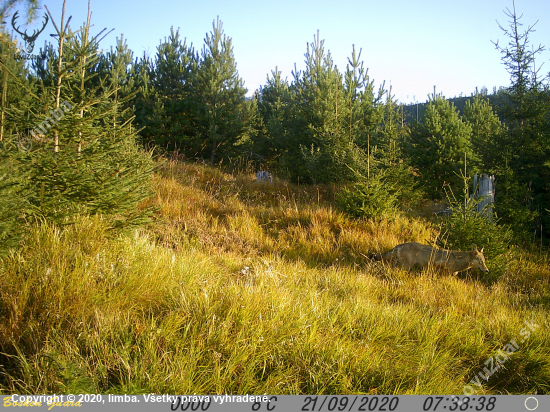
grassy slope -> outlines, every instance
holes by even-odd
[[[145,230],[113,238],[99,218],[81,218],[76,225],[62,230],[45,225],[32,229],[21,250],[0,262],[0,393],[272,393],[397,393],[401,394],[462,393],[465,385],[486,366],[485,361],[515,337],[519,343],[524,322],[534,320],[539,327],[504,364],[500,371],[473,388],[479,393],[550,393],[550,338],[548,315],[550,308],[550,271],[547,261],[524,255],[511,262],[506,273],[498,278],[485,278],[475,272],[456,277],[440,275],[427,271],[412,273],[372,263],[364,256],[406,241],[427,241],[435,235],[423,221],[405,218],[375,223],[349,220],[330,207],[331,190],[299,189],[282,183],[258,184],[246,176],[235,177],[204,166],[165,163],[155,179],[156,197],[149,202],[159,206],[158,220]]]

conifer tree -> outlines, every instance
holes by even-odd
[[[451,184],[453,190],[458,190],[460,184],[459,173],[465,169],[465,158],[468,165],[468,170],[474,172],[478,163],[471,146],[471,126],[460,118],[458,110],[440,95],[434,95],[426,106],[425,110],[419,122],[412,125],[411,132],[406,145],[406,150],[411,166],[415,167],[419,174],[423,185],[431,196],[435,198],[442,198],[444,193],[442,189],[445,183]]]
[[[55,47],[52,43],[45,43],[36,53],[36,57],[30,61],[31,76],[38,82],[44,85],[41,87],[50,87],[54,84],[55,80],[54,74],[55,72],[53,65],[57,58]]]
[[[349,140],[362,141],[364,129],[363,124],[363,107],[362,103],[364,94],[368,94],[373,92],[373,82],[369,82],[367,71],[365,71],[363,62],[360,60],[361,50],[358,55],[353,44],[352,56],[348,59],[348,63],[344,77],[344,86],[346,105],[349,107],[346,122],[346,130]]]
[[[325,53],[324,42],[317,33],[312,43],[308,43],[305,58],[306,67],[304,72],[293,72],[294,80],[293,89],[295,102],[293,110],[296,114],[294,121],[292,145],[293,152],[289,150],[285,160],[289,168],[296,176],[297,172],[305,181],[322,182],[330,181],[334,174],[334,164],[331,152],[338,149],[335,141],[342,131],[338,122],[338,116],[343,117],[341,112],[342,108],[347,109],[344,104],[342,77],[333,62],[330,52]]]
[[[383,167],[390,167],[396,165],[402,157],[401,151],[402,143],[405,132],[405,128],[400,109],[392,93],[391,85],[389,89],[386,93],[386,98],[384,103],[380,105],[381,118],[379,122],[379,129],[377,133],[375,132],[373,141],[376,146],[376,157]]]
[[[496,180],[501,182],[497,189],[496,208],[506,223],[512,223],[516,228],[522,227],[525,232],[544,226],[547,234],[550,233],[550,216],[544,215],[543,221],[536,219],[550,204],[550,140],[550,90],[545,78],[540,78],[536,66],[536,56],[545,50],[543,46],[533,47],[529,44],[529,36],[534,30],[534,26],[529,26],[524,32],[520,32],[521,24],[514,7],[511,11],[507,9],[504,13],[510,18],[507,30],[499,25],[509,40],[508,46],[502,47],[496,41],[495,46],[502,56],[502,61],[510,75],[511,85],[498,96],[497,111],[506,126],[507,131],[499,140],[499,150],[502,159],[499,166],[501,178]]]
[[[283,158],[291,178],[296,181],[332,182],[353,180],[356,173],[363,170],[366,157],[356,144],[357,137],[365,119],[365,114],[361,106],[363,94],[360,89],[365,86],[365,77],[358,67],[360,63],[356,62],[355,74],[348,74],[347,85],[333,62],[330,52],[325,53],[324,44],[317,33],[312,43],[307,45],[305,57],[306,68],[304,72],[293,71],[294,81],[291,87],[291,119],[288,149]],[[357,60],[354,53],[353,59]]]
[[[348,58],[348,63],[344,77],[345,81],[344,85],[346,104],[349,108],[345,122],[349,135],[350,142],[362,149],[366,156],[366,169],[363,174],[369,179],[376,165],[372,150],[378,142],[376,138],[379,126],[382,120],[380,101],[384,92],[383,85],[379,88],[378,93],[375,93],[374,80],[369,79],[368,70],[364,70],[364,63],[360,60],[361,49],[357,55],[354,45],[351,58]],[[355,164],[352,168],[357,169],[359,165]]]
[[[155,137],[162,127],[161,127],[164,110],[164,106],[155,89],[150,79],[155,66],[145,51],[142,57],[135,60],[133,67],[135,71],[135,88],[137,92],[132,107],[135,114],[135,121],[136,127],[139,131],[141,142],[146,148],[155,143]]]
[[[99,88],[90,90],[85,87],[90,66],[94,64],[98,48],[97,37],[88,38],[89,21],[77,37],[64,22],[64,4],[60,27],[55,25],[58,36],[57,54],[53,64],[46,65],[46,70],[54,70],[46,76],[53,78],[53,83],[46,85],[44,81],[35,93],[30,89],[26,90],[41,110],[35,112],[29,111],[30,120],[34,125],[32,131],[34,140],[31,150],[17,150],[12,143],[5,153],[13,169],[25,171],[25,179],[12,189],[22,195],[29,206],[24,211],[27,221],[44,219],[62,224],[70,223],[75,214],[101,214],[108,218],[114,228],[143,223],[147,212],[140,210],[136,205],[151,193],[149,181],[153,168],[151,158],[140,151],[135,143],[135,133],[130,128],[129,122],[115,124],[106,128],[103,121],[107,117],[117,119],[118,108],[111,99],[117,87],[106,87],[107,78],[102,79]]]
[[[481,93],[476,93],[472,101],[466,100],[462,118],[469,123],[472,129],[471,142],[472,140],[472,150],[478,155],[480,162],[480,171],[488,173],[497,173],[498,167],[502,154],[499,146],[505,130],[503,125],[490,104],[488,98]]]
[[[532,181],[537,187],[541,187],[539,165],[545,162],[548,147],[547,128],[547,117],[549,113],[549,99],[535,65],[535,57],[543,51],[544,47],[539,45],[536,49],[531,49],[529,43],[529,34],[534,31],[533,26],[529,26],[525,32],[520,33],[521,24],[514,7],[513,11],[507,10],[506,15],[511,19],[509,29],[501,28],[506,36],[510,38],[509,44],[505,47],[501,47],[497,42],[495,45],[502,55],[502,61],[510,75],[511,84],[502,95],[497,105],[498,114],[505,120],[508,131],[506,138],[503,142],[507,153],[508,161],[512,168],[520,172],[520,178],[525,182]]]
[[[29,208],[26,193],[23,186],[28,177],[28,169],[23,165],[11,156],[32,147],[32,138],[29,133],[28,110],[32,110],[32,100],[26,90],[35,91],[35,84],[28,78],[29,74],[23,60],[19,56],[15,41],[6,33],[0,31],[0,194],[0,255],[4,254],[9,248],[17,245],[25,227],[24,214]]]
[[[281,79],[281,72],[276,68],[267,79],[267,84],[261,87],[255,98],[257,102],[258,118],[256,125],[256,136],[253,147],[254,152],[271,165],[275,167],[288,147],[289,123],[291,114],[290,107],[290,94],[289,85],[286,79]]]
[[[111,49],[106,55],[101,54],[100,58],[103,68],[98,69],[100,79],[106,74],[108,87],[114,88],[114,93],[112,96],[114,107],[118,113],[124,111],[125,117],[118,119],[112,119],[111,122],[123,121],[127,121],[134,116],[133,107],[134,97],[137,92],[136,83],[136,74],[134,64],[133,52],[128,47],[127,42],[123,35],[116,39],[116,47]]]
[[[353,46],[352,57],[348,59],[348,64],[346,69],[345,78],[346,102],[350,105],[349,116],[349,129],[350,137],[355,136],[353,138],[357,145],[367,153],[369,161],[373,160],[372,149],[381,144],[379,129],[383,121],[384,106],[382,100],[385,92],[383,83],[376,92],[374,82],[368,75],[368,69],[365,71],[363,62],[360,60],[361,52],[357,55]]]
[[[245,95],[247,91],[242,80],[239,76],[233,51],[232,39],[224,34],[223,25],[219,18],[213,24],[213,31],[206,34],[205,43],[201,52],[200,60],[193,81],[193,92],[197,101],[197,115],[204,157],[208,158],[211,164],[229,154],[234,150],[234,146],[243,137],[247,130],[249,114],[245,102]]]
[[[17,133],[22,140],[28,139],[26,129],[16,122],[23,114],[20,108],[29,105],[31,101],[30,96],[25,92],[25,88],[33,91],[35,86],[29,77],[29,71],[26,66],[12,37],[6,33],[0,32],[0,130],[0,142],[6,133]],[[25,86],[21,87],[20,83]]]
[[[179,30],[174,31],[173,26],[170,30],[170,35],[161,42],[158,47],[155,61],[152,65],[144,62],[144,68],[148,70],[149,80],[153,93],[149,93],[152,99],[149,103],[155,115],[152,123],[144,124],[150,129],[147,134],[153,138],[152,143],[167,149],[180,149],[191,155],[196,151],[196,122],[194,114],[194,99],[190,96],[192,76],[196,68],[197,58],[192,46],[187,46],[186,39],[180,40]]]
[[[405,142],[408,137],[409,129],[404,120],[404,115],[401,107],[400,107],[392,94],[391,85],[386,94],[386,101],[381,105],[382,117],[380,123],[379,130],[374,139],[376,143],[374,157],[376,163],[379,169],[379,173],[383,174],[387,186],[392,188],[402,205],[410,207],[415,203],[421,200],[424,194],[415,180],[413,171],[410,165],[404,161],[404,146]]]

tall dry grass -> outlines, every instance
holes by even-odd
[[[550,338],[548,316],[550,308],[550,268],[543,258],[521,253],[501,278],[488,280],[474,271],[454,278],[428,271],[409,272],[371,262],[366,256],[406,241],[427,242],[438,234],[424,221],[403,216],[380,222],[350,220],[333,208],[335,187],[297,187],[284,182],[257,184],[251,175],[233,175],[205,166],[165,161],[155,177],[155,195],[147,203],[159,207],[155,221],[149,228],[115,237],[101,218],[82,217],[75,225],[61,229],[45,224],[32,228],[21,248],[0,261],[0,392],[5,393],[316,393],[397,393],[401,394],[462,393],[463,389],[510,340],[524,338],[525,321],[539,325],[496,374],[474,387],[478,393],[550,393]]]

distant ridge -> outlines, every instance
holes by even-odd
[[[405,116],[405,121],[408,123],[416,120],[418,115],[418,119],[419,121],[425,109],[425,105],[429,102],[428,101],[421,103],[412,103],[403,105],[403,112]],[[472,101],[474,97],[473,93],[469,96],[465,96],[449,98],[445,99],[453,104],[458,110],[461,115],[463,114],[463,109],[467,100]],[[493,88],[493,93],[489,94],[486,93],[487,89],[482,89],[480,93],[484,94],[488,98],[491,105],[494,106],[496,105],[500,96],[505,92],[506,88],[501,87],[497,90]]]

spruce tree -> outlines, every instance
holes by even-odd
[[[430,100],[425,109],[419,122],[412,125],[410,135],[405,145],[410,164],[417,170],[421,182],[431,197],[438,199],[443,198],[444,194],[443,187],[447,182],[451,187],[456,193],[460,187],[460,174],[465,168],[465,158],[470,172],[475,172],[478,162],[471,145],[471,126],[460,118],[458,110],[440,95],[434,95]]]
[[[375,140],[378,149],[377,152],[379,161],[386,167],[390,167],[398,164],[401,157],[401,153],[402,141],[404,136],[405,130],[402,120],[399,107],[392,93],[391,85],[386,94],[386,99],[381,108],[382,115],[382,119],[380,123],[380,129]]]
[[[472,101],[467,100],[464,105],[462,118],[471,126],[472,130],[471,140],[472,142],[472,150],[478,155],[480,162],[479,167],[482,172],[489,173],[498,173],[498,168],[502,155],[500,144],[505,128],[490,104],[488,98],[481,93],[476,93]]]
[[[9,248],[17,245],[24,231],[25,225],[24,214],[28,212],[29,206],[24,185],[28,177],[28,171],[24,164],[18,163],[18,156],[22,151],[30,149],[33,143],[33,139],[29,132],[30,123],[28,114],[24,108],[32,110],[32,98],[25,90],[35,91],[35,84],[28,78],[29,74],[23,59],[18,57],[19,53],[15,42],[10,35],[0,31],[0,177],[0,239],[0,255],[4,254]]]
[[[291,87],[291,110],[292,115],[289,127],[289,145],[283,159],[291,179],[295,181],[324,183],[353,180],[358,169],[363,169],[366,157],[356,144],[358,126],[362,119],[362,115],[357,107],[361,103],[359,89],[363,86],[361,74],[356,74],[356,85],[344,84],[344,78],[334,63],[330,52],[325,53],[324,42],[317,33],[312,43],[308,44],[305,56],[306,67],[304,71],[293,71],[294,81]]]
[[[256,135],[252,150],[268,163],[272,167],[277,167],[282,155],[286,152],[288,146],[289,124],[291,115],[290,104],[290,94],[289,85],[286,79],[281,79],[281,72],[276,68],[267,79],[267,84],[261,87],[254,100],[257,102],[258,120],[256,123]]]
[[[108,78],[102,78],[97,89],[86,88],[90,66],[97,63],[98,45],[97,37],[89,38],[89,21],[77,35],[66,25],[64,18],[64,4],[60,27],[55,25],[57,33],[57,52],[54,61],[46,65],[47,77],[54,79],[52,85],[42,82],[35,94],[31,89],[26,90],[40,110],[34,113],[29,106],[29,116],[34,127],[31,132],[34,140],[31,150],[18,151],[12,143],[5,155],[9,157],[13,170],[25,170],[25,178],[14,189],[24,196],[28,207],[23,212],[27,221],[46,220],[61,224],[69,224],[76,214],[100,214],[108,218],[113,227],[124,227],[145,222],[148,212],[138,209],[138,203],[150,194],[150,179],[153,165],[149,156],[141,152],[135,143],[135,134],[129,122],[122,123],[116,122],[105,128],[104,118],[118,119],[119,108],[114,104],[112,97],[117,89],[115,85],[107,86]]]
[[[17,122],[22,117],[26,117],[21,108],[30,105],[32,100],[26,90],[34,90],[36,86],[33,81],[29,77],[30,73],[17,47],[14,39],[6,33],[0,31],[0,131],[0,140],[1,142],[6,134],[14,133],[18,135],[22,144],[26,144],[24,141],[28,140],[27,128]]]
[[[212,165],[216,160],[222,159],[233,152],[235,146],[247,131],[249,114],[245,102],[246,89],[243,82],[238,73],[233,50],[232,39],[224,34],[223,25],[219,18],[213,24],[213,31],[206,34],[202,51],[196,73],[193,77],[193,92],[197,101],[197,114],[199,130],[201,137],[202,156],[208,159]]]
[[[150,107],[155,113],[153,121],[144,125],[151,129],[146,133],[153,138],[151,142],[159,146],[170,150],[179,149],[191,156],[197,151],[196,132],[196,122],[194,112],[195,102],[191,95],[191,78],[196,68],[197,58],[192,46],[187,46],[186,39],[180,40],[179,30],[174,31],[172,26],[169,37],[159,44],[154,64],[143,63],[148,70],[150,86],[153,91],[151,95]]]
[[[373,159],[373,149],[381,144],[380,135],[380,126],[383,121],[384,106],[382,102],[385,92],[383,83],[376,92],[373,80],[368,76],[368,69],[364,69],[364,64],[360,59],[361,53],[361,49],[357,55],[354,46],[351,58],[348,58],[348,64],[346,69],[345,78],[346,103],[350,106],[349,115],[349,132],[350,136],[357,144],[361,148],[367,153],[369,162]]]
[[[512,11],[507,9],[505,13],[510,20],[508,29],[499,26],[509,39],[508,45],[504,47],[495,42],[496,49],[502,54],[502,61],[510,75],[511,85],[498,96],[497,111],[506,126],[507,131],[499,140],[499,151],[503,155],[499,166],[502,178],[497,177],[497,181],[506,182],[497,186],[496,210],[501,214],[504,222],[511,223],[516,227],[522,227],[524,232],[539,229],[542,222],[546,234],[550,233],[550,216],[543,214],[550,204],[550,137],[550,90],[545,78],[540,79],[536,65],[536,57],[544,50],[544,46],[530,47],[529,36],[534,30],[534,25],[521,32],[520,16],[516,16],[515,5]],[[544,217],[541,221],[537,217],[542,213]]]
[[[110,123],[129,121],[134,115],[133,105],[136,92],[137,94],[136,75],[134,64],[133,52],[128,47],[127,42],[123,35],[116,39],[116,48],[111,47],[108,53],[100,56],[101,66],[105,66],[98,69],[99,79],[107,74],[107,87],[115,88],[112,98],[117,112],[124,112],[124,117],[117,119],[111,119]]]
[[[138,130],[141,142],[146,147],[150,147],[155,144],[155,137],[162,128],[164,113],[164,106],[151,81],[152,73],[154,69],[154,64],[145,51],[140,59],[136,59],[133,66],[135,73],[135,88],[137,92],[132,107],[135,114],[135,123]]]

